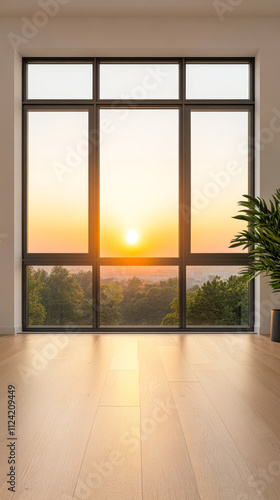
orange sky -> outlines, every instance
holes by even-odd
[[[88,165],[87,142],[88,112],[29,112],[28,117],[29,147],[28,172],[28,252],[79,253],[88,251]]]
[[[133,256],[154,257],[178,257],[178,192],[179,188],[178,167],[178,110],[130,110],[125,120],[121,120],[119,111],[111,110],[102,110],[100,120],[111,124],[111,132],[104,136],[101,143],[100,156],[100,201],[101,217],[100,221],[101,233],[101,244],[100,255],[106,257],[112,256],[119,257]],[[139,235],[139,242],[134,245],[128,245],[125,237],[128,230],[135,230]]]
[[[240,252],[240,248],[232,249],[228,248],[230,241],[236,233],[245,228],[244,224],[232,218],[239,211],[238,202],[248,190],[248,112],[230,112],[226,111],[220,112],[209,112],[199,111],[191,113],[191,127],[192,133],[191,137],[192,193],[192,215],[191,246],[192,252],[201,253],[218,252],[216,253]]]
[[[129,110],[125,117],[119,110],[105,109],[100,112],[100,123],[107,123],[107,130],[101,135],[100,154],[100,257],[178,257],[178,191],[179,187],[178,166],[178,110]],[[88,158],[87,143],[88,113],[84,111],[70,112],[29,112],[28,125],[29,138],[28,177],[28,252],[86,253],[88,249]],[[248,189],[248,156],[244,150],[248,140],[248,112],[192,112],[191,160],[192,164],[192,221],[191,244],[193,252],[229,252],[228,246],[234,234],[243,228],[239,222],[231,219],[238,211],[237,202]],[[139,241],[133,245],[127,243],[126,236],[129,230],[137,231]]]

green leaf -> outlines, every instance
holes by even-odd
[[[249,281],[255,277],[262,274],[270,277],[271,288],[275,291],[280,291],[280,187],[268,202],[259,197],[254,197],[250,195],[243,195],[243,199],[237,203],[241,208],[237,215],[233,216],[234,219],[246,222],[247,228],[236,234],[230,243],[229,248],[243,247],[243,249],[250,249],[248,254],[251,259],[248,265],[240,271],[240,275]]]

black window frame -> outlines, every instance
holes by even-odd
[[[24,332],[63,332],[67,331],[86,332],[158,332],[162,333],[199,332],[254,332],[254,281],[249,282],[249,324],[245,326],[187,326],[186,309],[186,295],[187,291],[186,270],[188,266],[246,266],[250,260],[247,253],[190,253],[191,228],[190,223],[190,209],[186,212],[182,207],[190,207],[191,196],[190,123],[191,112],[201,109],[206,110],[246,110],[249,114],[249,144],[248,193],[254,196],[254,167],[255,157],[254,153],[255,121],[255,59],[251,57],[223,58],[196,58],[192,57],[164,58],[139,57],[111,58],[92,57],[76,58],[55,57],[49,58],[27,57],[22,60],[23,67],[22,104],[23,109],[22,118],[23,141],[22,146],[22,224],[23,230],[22,249],[22,319]],[[127,108],[132,109],[159,109],[166,108],[179,110],[179,246],[179,256],[171,258],[149,258],[139,257],[121,258],[99,256],[99,149],[98,140],[89,153],[89,254],[50,254],[27,253],[27,116],[29,110],[89,110],[89,130],[99,130],[98,118],[100,108]],[[139,326],[129,327],[119,325],[108,327],[100,327],[99,312],[100,266],[150,266],[177,266],[179,281],[179,327],[143,327]],[[88,266],[92,267],[93,311],[93,327],[71,326],[28,326],[28,266],[49,266],[47,265]],[[99,99],[99,63],[144,63],[148,64],[165,63],[173,63],[179,65],[179,99],[132,99],[128,101],[112,99]],[[33,63],[49,64],[54,63],[91,63],[93,67],[93,98],[80,100],[61,100],[27,99],[28,64]],[[187,63],[249,64],[250,72],[250,99],[193,100],[185,98],[185,67]]]

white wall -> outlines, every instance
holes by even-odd
[[[26,22],[19,18],[5,18],[0,20],[0,59],[1,63],[0,80],[0,135],[1,139],[0,164],[0,333],[13,333],[21,330],[21,262],[21,207],[20,203],[21,167],[21,140],[20,136],[21,124],[20,99],[21,84],[20,71],[20,56],[128,56],[257,56],[257,110],[256,117],[257,135],[262,131],[261,151],[257,151],[256,162],[257,171],[256,184],[261,196],[267,198],[280,184],[279,160],[280,156],[280,120],[272,122],[274,108],[280,110],[280,66],[279,62],[280,34],[280,18],[227,18],[222,22],[216,18],[74,18],[52,17],[40,21],[47,23],[44,27],[26,32],[29,38],[22,39],[19,45],[13,48],[7,35],[12,32],[17,35],[22,36]],[[262,333],[269,333],[269,310],[275,303],[277,297],[272,298],[270,291],[263,280],[257,294],[257,326]]]

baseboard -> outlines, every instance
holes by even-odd
[[[12,335],[16,334],[22,330],[22,325],[15,327],[0,327],[0,335]]]

